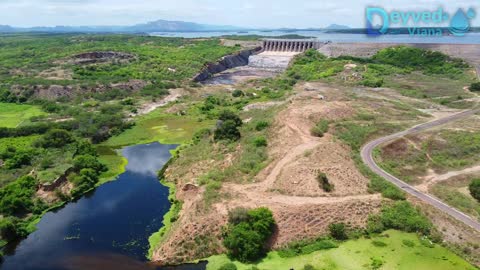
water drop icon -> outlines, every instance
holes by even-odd
[[[476,14],[475,10],[473,8],[469,8],[468,12],[467,10],[467,15],[469,19],[471,19],[475,18]]]
[[[449,29],[452,34],[456,36],[464,36],[470,29],[470,25],[469,18],[465,12],[461,9],[459,9],[452,18],[451,20]]]

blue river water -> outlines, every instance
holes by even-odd
[[[427,37],[417,36],[412,36],[404,34],[394,35],[384,35],[377,37],[370,37],[365,34],[353,34],[331,33],[326,33],[322,31],[246,31],[242,32],[160,32],[150,33],[150,35],[156,36],[173,37],[198,38],[219,37],[225,35],[258,35],[275,37],[276,36],[295,34],[303,36],[313,37],[321,41],[331,41],[337,43],[352,43],[356,42],[365,43],[433,43],[456,44],[480,44],[480,33],[470,33],[462,37],[450,36],[431,36]]]
[[[122,153],[129,161],[125,172],[115,181],[103,185],[94,191],[56,211],[48,213],[43,217],[38,225],[38,230],[30,235],[5,255],[1,270],[66,270],[87,269],[91,270],[100,269],[166,269],[147,263],[146,256],[149,247],[148,237],[163,226],[162,220],[171,205],[168,199],[169,190],[158,181],[157,173],[171,157],[170,150],[175,149],[177,145],[164,145],[157,143],[123,148]],[[174,269],[204,269],[204,265],[186,265]]]

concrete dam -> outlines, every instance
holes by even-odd
[[[330,42],[323,42],[311,40],[290,40],[273,39],[269,40],[264,40],[258,43],[259,46],[253,49],[246,50],[230,55],[226,56],[214,63],[207,63],[203,70],[192,79],[196,82],[200,82],[209,81],[210,84],[221,84],[230,81],[234,81],[239,78],[242,79],[261,77],[272,77],[284,71],[295,56],[304,52],[309,49],[319,49]]]
[[[264,40],[262,45],[263,51],[284,52],[303,52],[309,49],[318,49],[327,43],[317,41],[305,40]]]

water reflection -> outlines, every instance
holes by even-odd
[[[170,150],[176,149],[176,145],[162,145],[158,143],[128,147],[121,152],[129,161],[126,172],[120,176],[118,180],[104,185],[77,201],[70,203],[63,208],[46,214],[37,226],[38,230],[24,240],[15,248],[7,252],[5,260],[0,269],[4,270],[17,269],[33,270],[94,269],[158,269],[158,267],[146,263],[145,255],[148,250],[148,237],[162,227],[162,220],[164,215],[170,208],[168,197],[169,192],[167,188],[160,184],[156,176],[156,172],[161,169],[170,157]],[[200,265],[192,269],[202,269]]]

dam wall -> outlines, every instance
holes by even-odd
[[[225,56],[219,61],[214,63],[210,63],[206,64],[199,74],[196,75],[193,79],[193,81],[198,82],[204,81],[210,78],[215,74],[220,73],[228,69],[234,68],[236,67],[245,66],[249,64],[249,57],[258,53],[262,52],[262,47],[256,47],[258,48],[248,50],[244,50],[232,55]]]
[[[318,49],[326,43],[322,42],[309,40],[264,40],[262,46],[264,51],[273,52],[303,52],[309,49]]]

